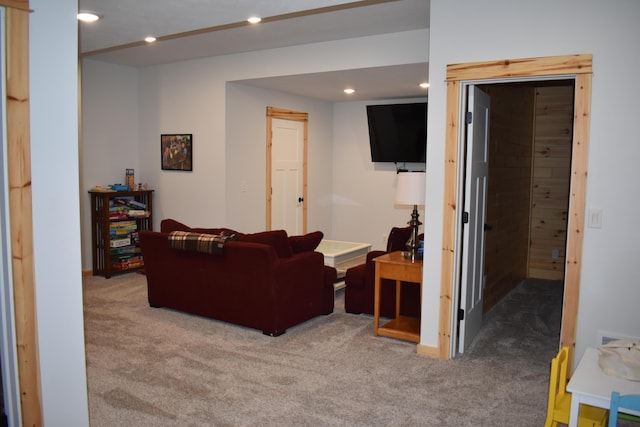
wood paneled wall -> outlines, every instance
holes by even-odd
[[[567,234],[568,198],[570,182],[573,121],[574,87],[564,86],[540,87],[536,89],[536,112],[534,140],[534,161],[532,194],[530,247],[528,277],[560,280],[564,279],[565,253]],[[557,258],[551,255],[557,250]]]
[[[517,84],[490,85],[482,87],[491,97],[489,178],[488,185],[487,224],[492,228],[486,232],[484,312],[489,310],[524,278],[536,278],[562,280],[564,276],[565,254],[573,124],[573,85],[560,86],[552,82],[547,86],[533,86],[525,83]],[[555,249],[559,256],[554,260],[551,255]]]
[[[491,228],[485,233],[485,286],[483,308],[485,312],[492,307],[522,280],[526,277],[527,271],[530,208],[531,204],[531,178],[533,145],[535,88],[529,86],[502,84],[481,87],[491,98],[489,170],[487,212],[487,223]]]

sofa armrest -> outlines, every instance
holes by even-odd
[[[333,290],[334,285],[337,281],[337,269],[333,267],[324,265],[324,285],[325,287],[329,287]]]
[[[373,259],[380,256],[387,254],[387,252],[385,251],[379,250],[375,250],[367,253],[366,262],[368,263],[373,262]]]
[[[349,287],[360,288],[364,287],[364,281],[366,269],[366,264],[362,264],[355,266],[348,269],[345,274],[345,286]]]
[[[324,263],[324,255],[313,250],[296,254],[288,258],[280,258],[277,263],[275,280],[278,285],[276,306],[278,310],[291,312],[295,315],[303,316],[311,307],[321,304],[320,312],[327,314],[333,311],[333,302],[334,296],[333,283],[337,275],[335,268],[326,269]],[[331,281],[330,286],[327,286],[327,280]]]

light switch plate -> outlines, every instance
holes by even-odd
[[[590,209],[589,212],[588,226],[591,228],[601,228],[602,226],[602,210],[600,209]]]

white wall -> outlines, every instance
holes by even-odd
[[[394,206],[395,194],[397,183],[396,165],[392,163],[373,163],[371,159],[366,111],[366,105],[385,104],[426,101],[426,98],[412,98],[410,99],[389,99],[382,101],[370,101],[335,103],[334,108],[334,118],[333,139],[334,143],[333,162],[333,174],[334,180],[332,206],[333,239],[341,240],[372,243],[372,249],[386,250],[386,238],[391,228],[395,226],[404,227],[411,218],[412,206]],[[415,163],[397,165],[410,170],[425,170],[425,164]],[[421,222],[423,220],[424,209],[419,209]]]
[[[92,262],[91,247],[91,215],[89,190],[96,185],[106,185],[125,182],[125,169],[133,167],[137,182],[143,182],[144,177],[138,169],[138,83],[137,79],[138,71],[134,68],[86,60],[81,63],[81,98],[83,114],[81,119],[82,129],[80,173],[81,181],[82,235],[83,268],[89,270]]]
[[[237,83],[228,83],[226,93],[226,189],[227,193],[226,204],[227,226],[245,232],[257,232],[265,229],[266,211],[266,191],[265,187],[266,165],[266,107],[268,106],[308,113],[308,226],[308,231],[322,230],[327,237],[331,234],[331,197],[332,185],[331,166],[332,144],[332,103],[254,87]],[[247,191],[241,193],[241,185],[244,181]]]
[[[31,0],[29,43],[30,53],[30,125],[34,247],[38,345],[44,426],[89,426],[86,382],[82,299],[79,188],[78,119],[77,24],[76,17],[77,1],[71,0],[49,1]]]
[[[482,2],[470,0],[431,0],[430,56],[430,90],[427,167],[427,197],[426,234],[440,235],[442,226],[446,92],[445,75],[447,64],[516,58],[588,53],[593,54],[593,85],[587,192],[587,209],[602,209],[602,229],[585,228],[577,334],[576,356],[580,356],[586,346],[596,346],[598,329],[640,337],[640,311],[636,308],[640,297],[636,266],[640,256],[639,235],[634,224],[634,214],[640,211],[640,200],[635,196],[639,189],[640,172],[636,162],[640,157],[640,140],[636,125],[640,110],[637,100],[640,96],[636,73],[640,66],[637,43],[640,38],[640,27],[636,24],[640,13],[640,2],[633,0],[606,1],[598,0],[558,2],[551,0],[524,3],[505,0],[489,0]],[[428,345],[437,341],[438,300],[427,292],[424,296],[422,343]],[[425,283],[440,284],[441,249],[440,239],[427,240],[425,250]]]
[[[102,90],[108,91],[111,72],[115,70],[114,87],[124,84],[129,93],[138,92],[138,160],[136,168],[136,181],[148,182],[154,190],[154,223],[157,228],[162,218],[176,218],[190,224],[213,225],[233,224],[259,229],[256,212],[246,210],[231,211],[225,206],[243,202],[237,194],[238,182],[226,183],[227,179],[244,179],[227,169],[226,162],[236,157],[228,143],[226,108],[226,82],[274,76],[423,62],[427,60],[428,31],[423,30],[366,37],[186,61],[149,67],[129,72],[96,61],[84,60],[83,74],[85,81],[103,78]],[[160,137],[161,133],[193,133],[193,172],[162,171],[160,167]],[[107,111],[130,110],[127,96],[127,106],[110,96],[103,96],[98,100],[83,99],[83,144],[85,152],[102,141],[93,138],[94,126],[113,126]],[[330,172],[310,164],[310,176],[321,190],[312,197],[323,207],[329,204],[327,190],[318,183]],[[287,98],[287,103],[315,110],[323,118],[320,122],[331,119],[322,103]],[[310,228],[327,227],[327,216],[309,212]],[[255,107],[258,101],[269,105],[284,98],[282,94],[272,93],[247,105]],[[311,118],[310,129],[321,140],[331,139],[330,130],[314,128],[315,122]],[[83,165],[85,170],[97,167],[103,158],[85,155]],[[260,164],[264,154],[261,150],[252,157],[251,164]],[[114,174],[122,174],[127,166],[113,165]],[[84,269],[91,269],[91,259],[85,251]],[[264,116],[260,118],[254,129],[264,129]],[[90,235],[85,227],[83,239],[87,247]],[[87,118],[98,116],[102,122],[90,122]],[[83,215],[83,221],[90,222],[88,209]],[[90,188],[96,182],[83,182],[83,186]],[[322,151],[317,155],[327,157],[331,151]],[[234,166],[242,162],[234,159]],[[247,170],[247,178],[254,175]]]

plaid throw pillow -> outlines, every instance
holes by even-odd
[[[234,234],[230,235],[217,235],[191,232],[181,231],[173,231],[169,233],[168,242],[170,248],[185,251],[192,251],[211,254],[222,254],[224,251],[224,245],[227,240],[234,240],[237,238]]]

